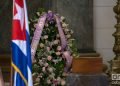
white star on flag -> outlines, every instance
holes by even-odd
[[[21,25],[21,29],[23,29],[24,21],[24,9],[20,7],[16,2],[15,4],[17,12],[14,16],[13,19],[15,20],[19,20]]]

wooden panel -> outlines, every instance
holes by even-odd
[[[10,77],[11,63],[11,57],[10,59],[11,55],[0,55],[0,66],[2,70],[3,76],[4,81],[6,82],[10,82]]]
[[[82,57],[84,58],[80,57],[82,58],[73,58],[72,67],[72,72],[74,73],[87,74],[91,74],[102,73],[102,67],[103,69],[102,65],[103,66],[102,62],[102,58],[98,57]]]

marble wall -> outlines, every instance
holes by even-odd
[[[118,0],[94,0],[94,6],[93,10],[95,11],[93,11],[94,15],[93,13],[94,17],[93,19],[94,23],[94,42],[95,50],[100,53],[101,57],[103,57],[103,61],[106,63],[109,63],[106,61],[110,61],[115,56],[112,50],[114,43],[114,37],[112,35],[115,31],[114,25],[116,24],[115,13],[113,11],[113,6],[117,5],[116,4],[116,1]]]
[[[94,48],[93,50],[94,43],[93,45],[93,0],[73,0],[75,1],[71,0],[55,0],[55,2],[53,4],[53,10],[54,10],[60,14],[61,15],[65,16],[68,23],[69,23],[71,30],[72,28],[74,32],[74,36],[76,40],[77,46],[81,53],[86,52],[86,53],[91,52],[93,52]]]

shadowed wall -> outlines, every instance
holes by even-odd
[[[42,7],[48,10],[48,9],[52,9],[53,11],[58,13],[66,17],[67,21],[69,23],[71,30],[72,28],[74,32],[74,36],[77,42],[77,46],[81,53],[82,52],[92,52],[94,50],[93,43],[93,3],[92,5],[93,1],[91,0],[58,0],[27,0],[28,12],[29,17],[32,17],[37,10],[38,8]],[[10,46],[12,22],[12,1],[10,0],[0,0],[1,1],[0,6],[0,20],[1,18],[0,25],[0,54],[6,53],[10,53]]]

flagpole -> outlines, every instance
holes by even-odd
[[[14,80],[13,76],[14,72],[13,73],[12,61],[12,53],[11,55],[11,66],[10,79],[10,86],[13,86],[13,78]],[[14,15],[14,0],[13,1],[13,8],[12,6],[13,11],[12,11]],[[14,26],[10,27],[13,28],[13,27]],[[12,22],[12,24],[13,24],[13,23]],[[12,49],[11,50],[12,52]]]
[[[10,86],[13,86],[13,73],[12,62],[12,56],[11,58],[11,67],[10,78]]]

